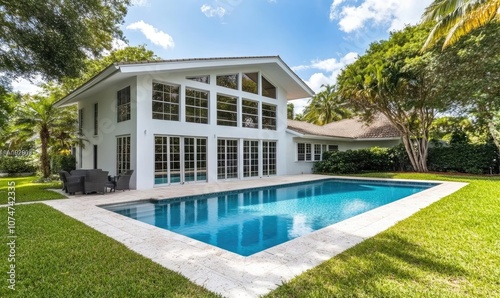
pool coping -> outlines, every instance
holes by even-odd
[[[331,258],[349,248],[383,231],[420,210],[467,185],[467,183],[440,181],[354,177],[317,175],[304,175],[282,176],[259,179],[196,184],[171,186],[142,191],[138,190],[102,195],[78,196],[63,200],[45,201],[44,203],[80,221],[102,233],[122,243],[132,250],[167,268],[183,275],[198,285],[227,297],[256,297],[266,294],[283,283]],[[343,221],[246,257],[210,245],[115,213],[98,206],[142,200],[174,198],[204,194],[320,180],[329,178],[363,180],[396,181],[440,184],[394,202],[381,206]]]

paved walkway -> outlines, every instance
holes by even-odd
[[[167,268],[186,276],[190,280],[212,291],[227,297],[257,297],[267,293],[305,271],[314,267],[364,240],[381,232],[425,207],[454,192],[466,185],[465,183],[447,182],[392,203],[383,206],[247,257],[241,256],[169,231],[117,214],[99,207],[99,205],[134,201],[145,199],[160,199],[282,184],[330,178],[333,176],[311,175],[296,175],[250,180],[170,186],[143,191],[136,190],[121,192],[80,196],[73,196],[69,199],[43,202],[122,243],[132,250]],[[370,180],[370,178],[354,178]]]

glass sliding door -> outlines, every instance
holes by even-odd
[[[196,181],[207,181],[207,139],[196,139]]]
[[[181,181],[181,153],[180,138],[178,137],[170,137],[169,154],[170,159],[169,162],[170,167],[169,168],[169,182],[170,184],[175,183],[180,183]]]
[[[276,175],[276,151],[277,153],[276,141],[263,141],[263,175],[265,176]]]
[[[185,183],[201,181],[207,181],[207,155],[206,144],[207,140],[202,138],[186,137],[160,136],[155,136],[155,184],[166,184]]]
[[[185,182],[190,182],[195,181],[195,169],[196,171],[195,162],[195,139],[193,138],[184,138],[184,176]]]
[[[259,174],[259,141],[253,141],[245,140],[244,143],[243,166],[243,177],[257,177]]]
[[[238,140],[218,139],[217,144],[218,144],[217,149],[218,162],[217,175],[218,179],[229,179],[238,178]]]

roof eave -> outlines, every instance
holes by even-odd
[[[120,71],[119,67],[114,64],[112,64],[96,75],[90,79],[85,83],[61,99],[55,103],[55,107],[63,107],[69,105],[76,104],[70,101],[87,90],[103,81],[109,77]]]
[[[383,138],[359,138],[353,139],[356,141],[388,141],[399,140],[402,138],[400,137],[387,137]]]

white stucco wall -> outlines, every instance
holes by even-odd
[[[133,166],[136,148],[134,138],[136,134],[136,116],[135,79],[129,79],[121,82],[105,90],[93,94],[85,100],[78,103],[78,109],[83,109],[83,128],[84,148],[82,152],[82,163],[79,162],[79,149],[77,149],[77,168],[92,169],[94,158],[94,145],[98,145],[97,163],[97,167],[105,171],[109,171],[109,175],[116,175],[116,137],[131,135],[131,163]],[[116,92],[128,86],[131,86],[131,120],[117,123],[117,99]],[[98,134],[94,136],[94,104],[98,102]],[[133,188],[136,187],[134,178],[129,185]]]
[[[241,83],[241,73],[259,72],[259,68],[251,67],[244,68],[228,67],[222,69],[185,72],[151,73],[141,74],[131,79],[118,81],[112,87],[92,94],[78,103],[78,109],[83,108],[84,112],[83,130],[85,138],[89,142],[84,142],[83,156],[81,168],[93,168],[93,146],[98,145],[98,168],[108,171],[110,175],[116,175],[116,137],[131,135],[131,169],[136,170],[130,182],[132,188],[143,189],[154,188],[154,137],[159,135],[168,136],[182,136],[202,137],[207,139],[207,153],[208,181],[217,181],[217,139],[222,138],[239,140],[239,177],[243,177],[243,140],[260,140],[259,146],[261,150],[263,140],[277,141],[277,175],[287,175],[287,159],[284,153],[286,138],[286,92],[274,83],[270,77],[263,73],[267,80],[274,84],[277,88],[277,99],[269,98],[259,95],[222,87],[216,85],[216,75],[239,73]],[[180,85],[180,121],[172,121],[152,119],[152,87],[153,81],[161,83]],[[262,103],[271,104],[277,106],[277,130],[243,128],[241,122],[241,99],[247,99],[259,102],[259,127],[261,127]],[[185,122],[185,104],[183,100],[186,87],[207,91],[210,95],[209,102],[209,124],[201,124]],[[217,126],[217,94],[238,97],[238,127]],[[131,86],[131,120],[117,123],[116,108],[116,92],[128,86]],[[210,84],[201,83],[186,79],[186,76],[210,75]],[[94,105],[98,101],[99,134],[94,137]],[[262,175],[262,161],[260,161],[260,170]]]

